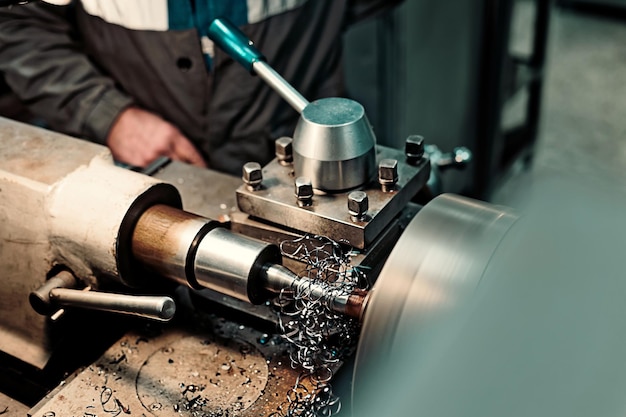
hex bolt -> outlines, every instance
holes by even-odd
[[[378,180],[381,186],[383,192],[390,192],[394,190],[395,186],[398,181],[398,161],[394,159],[384,159],[380,161],[378,169]]]
[[[348,196],[348,211],[351,217],[352,221],[356,222],[360,222],[365,220],[369,206],[369,200],[367,194],[363,191],[352,191]]]
[[[263,178],[262,169],[260,164],[256,162],[248,162],[243,166],[242,173],[242,181],[246,184],[246,188],[250,191],[255,191],[260,189]]]
[[[284,166],[289,165],[293,162],[293,151],[292,138],[284,136],[276,139],[275,144],[275,154],[277,159],[280,164]]]
[[[310,179],[306,177],[299,177],[295,179],[295,195],[297,199],[297,202],[300,207],[306,207],[312,205],[313,192],[313,188],[312,183]]]
[[[411,135],[406,138],[405,144],[405,153],[408,164],[415,165],[420,162],[424,155],[425,142],[423,137],[419,135]]]

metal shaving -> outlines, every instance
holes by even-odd
[[[343,242],[339,243],[326,237],[308,235],[294,240],[282,242],[280,246],[283,256],[300,261],[306,266],[300,275],[301,279],[282,291],[278,300],[280,306],[279,323],[283,338],[290,342],[292,346],[290,353],[291,367],[303,370],[293,388],[288,392],[286,401],[272,416],[281,417],[304,416],[308,417],[321,416],[328,417],[337,413],[341,408],[340,399],[333,392],[330,381],[341,360],[354,351],[357,339],[359,326],[358,321],[336,313],[330,309],[331,301],[334,297],[349,294],[357,288],[367,288],[367,282],[364,273],[350,264],[353,251],[351,247]],[[324,296],[314,296],[311,291],[312,284],[324,286]]]

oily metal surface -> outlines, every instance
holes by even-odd
[[[353,402],[357,411],[363,396],[375,392],[376,388],[388,383],[371,376],[371,369],[392,361],[397,352],[404,348],[403,337],[404,333],[420,334],[419,343],[411,345],[411,353],[417,362],[420,357],[420,351],[427,348],[431,335],[437,332],[438,325],[470,298],[482,276],[491,256],[506,233],[518,218],[507,209],[453,195],[443,195],[436,198],[424,207],[410,223],[386,262],[371,293],[363,323],[354,371]]]
[[[398,182],[393,192],[383,192],[377,181],[373,181],[361,188],[369,197],[369,211],[364,221],[353,221],[348,211],[347,204],[348,193],[340,193],[326,194],[316,191],[312,205],[307,207],[299,207],[294,194],[294,180],[293,167],[280,165],[275,159],[263,168],[263,183],[259,190],[251,191],[242,186],[237,189],[237,202],[241,210],[251,216],[293,229],[330,237],[336,240],[348,240],[352,246],[362,249],[372,242],[392,221],[404,208],[426,183],[430,174],[430,163],[428,159],[423,159],[414,166],[406,163],[404,153],[399,150],[378,146],[376,160],[389,159],[398,159]]]
[[[106,351],[95,363],[76,373],[41,401],[31,412],[32,417],[89,416],[154,416],[158,417],[203,416],[247,416],[270,415],[286,398],[287,392],[294,384],[299,373],[288,366],[289,360],[285,353],[287,346],[280,336],[265,334],[254,329],[216,316],[193,313],[191,321],[202,326],[187,329],[180,325],[159,327],[151,325],[128,333]]]

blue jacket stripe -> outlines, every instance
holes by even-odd
[[[179,30],[190,29],[194,27],[194,23],[190,0],[168,0],[168,22],[170,30]]]

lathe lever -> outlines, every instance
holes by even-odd
[[[309,103],[306,99],[265,61],[265,57],[254,46],[253,42],[237,27],[228,20],[220,18],[214,20],[209,27],[208,36],[214,42],[229,55],[243,66],[249,71],[258,75],[297,111],[301,113]]]
[[[340,192],[362,186],[374,178],[376,167],[376,139],[362,105],[350,99],[335,97],[322,98],[310,103],[290,84],[267,63],[264,56],[254,47],[253,42],[232,23],[226,19],[218,18],[209,25],[208,36],[218,46],[247,69],[261,78],[296,110],[301,114],[293,136],[293,159],[295,178],[304,177],[310,180],[313,188],[327,192]]]
[[[30,294],[29,300],[34,310],[43,315],[60,316],[63,307],[76,307],[94,310],[114,312],[127,315],[131,315],[161,321],[169,321],[174,317],[176,306],[172,298],[165,296],[141,296],[91,291],[89,287],[79,290],[74,288],[77,282],[73,275],[67,271],[62,271]]]
[[[50,298],[53,303],[59,306],[68,307],[76,307],[117,313],[136,316],[161,321],[170,321],[174,316],[176,309],[173,299],[167,296],[141,296],[120,294],[103,292],[83,291],[63,288],[57,288],[50,291]]]

